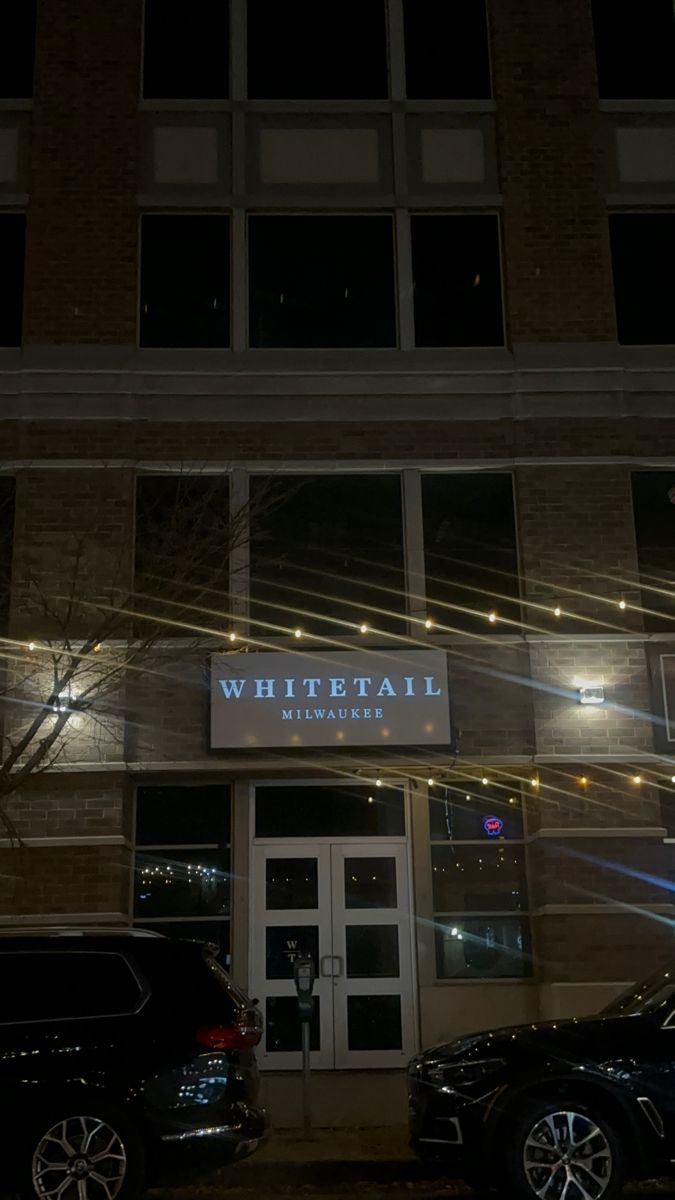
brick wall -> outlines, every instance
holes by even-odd
[[[36,837],[63,838],[89,836],[130,836],[130,804],[126,777],[100,773],[89,776],[81,772],[74,777],[65,773],[31,777],[23,788],[9,800],[8,811],[18,834],[21,838]]]
[[[30,202],[28,211],[24,343],[134,343],[136,322],[137,188],[137,115],[139,91],[142,0],[119,0],[107,5],[97,0],[39,0],[30,164]]]
[[[20,849],[0,849],[0,918],[20,915],[78,913],[86,914],[109,913],[123,913],[127,911],[130,879],[130,852],[121,846],[66,846],[57,848],[27,847]]]
[[[660,967],[672,962],[673,946],[672,921],[654,914],[578,914],[568,913],[543,916],[534,920],[535,944],[541,981],[571,982],[576,981],[626,981],[639,980]]]
[[[572,0],[562,5],[553,0],[492,0],[489,6],[501,183],[504,202],[503,220],[507,303],[511,339],[515,342],[563,342],[612,340],[616,337],[605,204],[601,187],[604,140],[599,109],[589,0]]]

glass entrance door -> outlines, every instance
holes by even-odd
[[[265,1034],[259,1062],[265,1069],[291,1069],[301,1067],[300,1028],[296,1013],[293,963],[296,956],[309,953],[317,969],[315,1017],[310,1034],[313,1068],[402,1067],[415,1049],[415,1028],[409,892],[405,844],[349,842],[309,845],[305,842],[253,846],[253,956],[252,987],[265,1015]]]

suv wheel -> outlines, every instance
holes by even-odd
[[[625,1178],[625,1162],[620,1137],[612,1125],[605,1117],[582,1104],[568,1103],[563,1100],[557,1102],[532,1102],[517,1116],[508,1133],[507,1154],[507,1169],[515,1193],[525,1200],[612,1200],[620,1194]]]
[[[143,1190],[144,1158],[142,1147],[136,1133],[121,1116],[106,1112],[94,1102],[88,1102],[81,1113],[76,1112],[43,1121],[32,1137],[29,1155],[29,1187],[24,1189],[24,1195],[41,1200],[134,1200]]]

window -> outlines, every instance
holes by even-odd
[[[675,344],[675,299],[670,282],[672,266],[675,261],[675,212],[610,214],[610,234],[619,342],[626,344]]]
[[[675,97],[675,19],[672,0],[651,0],[639,9],[625,0],[592,0],[599,90],[602,99],[669,99]]]
[[[470,782],[463,786],[438,790],[429,796],[431,839],[432,880],[437,969],[439,978],[482,978],[521,977],[531,973],[527,889],[525,872],[521,802],[519,793]]]
[[[675,633],[675,471],[644,471],[632,473],[633,508],[636,532],[638,565],[644,610],[643,617],[647,632],[662,631]]]
[[[414,99],[488,99],[491,95],[487,18],[485,0],[455,0],[451,3],[441,3],[437,0],[404,0],[404,19],[407,96]]]
[[[229,218],[223,215],[147,215],[142,218],[141,237],[140,345],[152,347],[228,347],[230,340],[230,285],[229,281],[230,243]]]
[[[671,788],[661,788],[659,791],[661,811],[661,821],[666,830],[667,837],[675,839],[675,789]]]
[[[143,97],[155,99],[223,99],[229,95],[228,71],[229,61],[229,7],[226,0],[181,0],[145,0]]]
[[[388,347],[396,344],[393,226],[390,216],[294,215],[290,216],[256,216],[249,218],[250,342],[253,347],[320,348],[343,347]]]
[[[134,919],[136,925],[150,928],[167,935],[214,942],[219,946],[221,962],[229,964],[230,896],[230,833],[231,821],[230,790],[226,785],[142,787],[137,789]]]
[[[248,0],[247,44],[248,48],[248,96],[257,99],[378,99],[388,96],[384,0],[343,0],[329,7],[314,0],[294,0],[293,4],[272,3],[268,0]]]
[[[355,633],[364,621],[371,629],[402,630],[406,613],[400,476],[377,475],[297,476],[288,480],[289,489],[279,502],[260,515],[251,537],[251,614],[255,629],[268,634],[290,632],[296,625],[321,633]],[[255,510],[258,494],[270,486],[266,476],[251,479],[251,503]]]
[[[229,608],[229,558],[234,545],[246,536],[240,518],[230,518],[229,501],[229,477],[177,474],[168,476],[140,476],[136,483],[135,586],[139,632],[150,628],[147,618],[165,619],[203,625],[205,618],[200,608],[211,607],[226,615]]]
[[[17,347],[21,345],[24,273],[25,238],[25,218],[23,214],[3,213],[0,217],[0,262],[2,266],[0,273],[0,347]]]
[[[2,35],[0,39],[0,99],[22,99],[32,97],[35,43],[36,9],[36,0],[19,0],[18,4],[3,4],[2,15]]]
[[[6,628],[9,617],[11,589],[15,502],[15,479],[0,475],[0,629]]]
[[[111,952],[84,952],[10,951],[1,955],[3,985],[0,994],[0,1022],[44,1021],[132,1014],[142,1005],[143,995],[140,984],[127,961],[119,954]],[[67,986],[59,986],[58,981],[65,981]]]
[[[297,786],[264,786],[256,789],[255,836],[264,838],[341,837],[405,837],[404,793],[402,789],[391,787],[355,786],[335,787]],[[305,870],[308,860],[300,860]]]
[[[462,474],[427,474],[422,476],[423,522],[424,529],[427,607],[430,617],[440,625],[463,631],[512,632],[520,622],[519,585],[512,479],[508,474]]]
[[[498,217],[491,215],[416,215],[411,217],[415,334],[416,345],[421,347],[502,346],[504,342]]]

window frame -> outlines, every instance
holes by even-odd
[[[61,949],[42,947],[34,949],[23,947],[16,949],[2,949],[0,963],[4,964],[7,958],[20,955],[35,958],[42,956],[53,958],[63,958],[74,955],[88,959],[104,956],[121,960],[137,985],[139,994],[139,1001],[136,1007],[122,1010],[73,1016],[46,1016],[21,1020],[3,1020],[0,1015],[0,1028],[61,1022],[102,1020],[131,1017],[138,1015],[146,1005],[151,995],[150,987],[140,974],[137,968],[121,950],[93,950]]]

